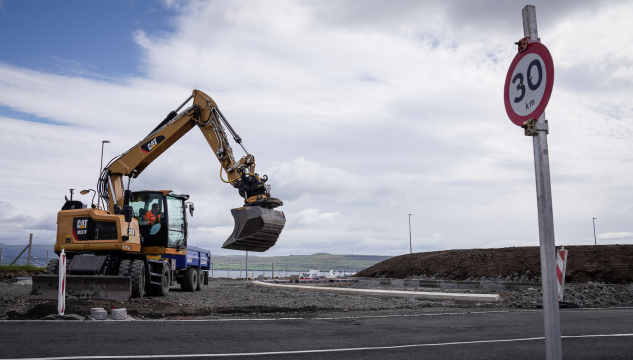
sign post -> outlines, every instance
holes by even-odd
[[[66,279],[66,255],[63,247],[59,256],[58,270],[59,274],[58,299],[58,315],[63,316],[65,311]]]
[[[515,57],[507,74],[504,92],[504,102],[507,114],[513,123],[525,129],[525,135],[533,138],[539,231],[542,286],[543,299],[546,360],[562,360],[559,305],[558,300],[558,282],[556,270],[556,256],[549,161],[547,138],[548,126],[544,111],[551,95],[554,77],[554,68],[551,56],[546,47],[540,43],[537,27],[535,6],[527,5],[522,10],[524,37],[518,42],[519,52]]]

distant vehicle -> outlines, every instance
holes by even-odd
[[[302,280],[319,280],[321,271],[312,269],[308,272],[300,272],[299,275],[299,279]]]
[[[358,273],[354,271],[348,272],[339,272],[334,270],[330,270],[329,275],[329,277],[334,278],[341,279],[345,279],[351,276],[353,276],[357,274]]]

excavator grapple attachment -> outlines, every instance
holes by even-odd
[[[231,211],[235,221],[234,231],[224,244],[221,248],[246,251],[265,252],[275,244],[286,222],[284,212],[256,206],[246,206],[241,208],[233,209]]]

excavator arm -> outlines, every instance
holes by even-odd
[[[220,177],[223,182],[233,185],[244,199],[244,206],[231,210],[235,220],[234,231],[222,248],[251,251],[265,251],[274,245],[285,223],[285,217],[283,212],[271,209],[283,205],[282,201],[270,196],[270,186],[266,184],[268,179],[266,175],[260,177],[255,171],[255,158],[244,147],[240,138],[220,111],[213,99],[201,91],[195,89],[192,95],[177,109],[171,112],[161,123],[136,145],[121,155],[113,159],[102,171],[98,185],[99,195],[113,214],[121,214],[129,201],[123,178],[127,175],[128,181],[139,176],[145,168],[194,127],[198,127],[213,151],[220,164]],[[230,132],[235,142],[243,148],[247,154],[237,162],[228,140],[225,128]],[[192,105],[179,112],[192,98]]]

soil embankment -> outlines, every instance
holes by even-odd
[[[530,281],[539,281],[541,272],[539,247],[510,247],[512,248],[450,250],[409,254],[398,256],[381,262],[358,273],[358,277],[377,277],[402,279],[416,277],[431,277],[461,281],[485,278]],[[612,284],[633,284],[633,245],[601,245],[599,246],[564,246],[569,252],[565,279],[566,283],[575,283],[598,282]]]

